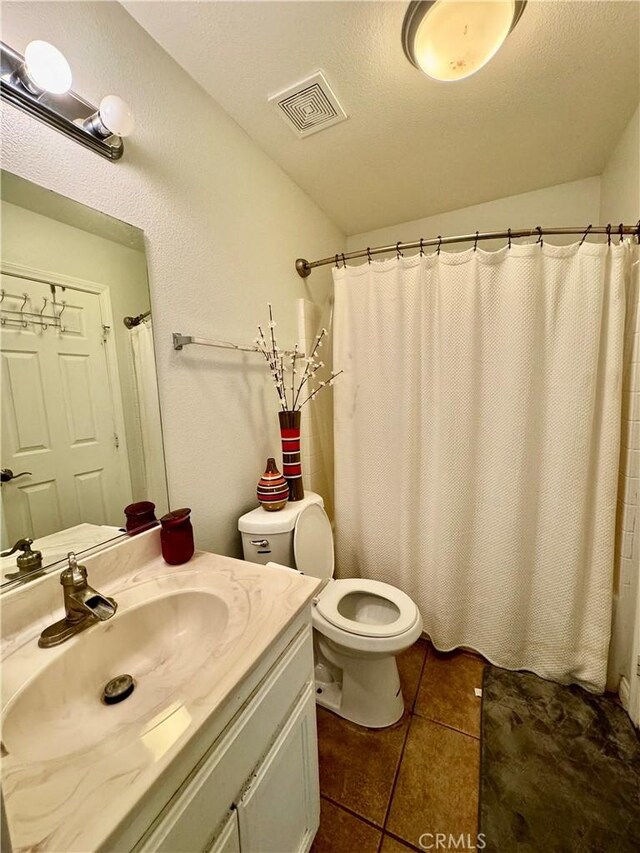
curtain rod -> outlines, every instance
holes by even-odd
[[[532,229],[508,229],[507,231],[479,232],[472,234],[416,240],[409,242],[399,242],[395,244],[364,249],[348,253],[340,253],[333,256],[310,262],[302,258],[297,259],[295,264],[298,274],[303,278],[308,277],[313,268],[330,264],[345,265],[347,260],[367,257],[370,261],[370,256],[394,252],[400,255],[402,250],[418,249],[422,250],[426,247],[444,245],[463,242],[475,242],[494,239],[508,239],[510,244],[511,239],[537,236],[540,241],[544,235],[578,235],[607,234],[610,243],[612,236],[636,235],[640,242],[640,222],[633,226],[621,224],[617,226],[610,225],[600,226],[553,228],[544,228],[537,226]]]
[[[134,317],[128,316],[123,318],[123,322],[127,329],[131,329],[136,326],[137,326],[145,319],[151,315],[151,310],[149,310]]]

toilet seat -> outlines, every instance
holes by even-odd
[[[397,588],[383,582],[366,579],[341,579],[328,584],[321,592],[315,608],[325,620],[334,626],[350,634],[372,638],[382,638],[395,637],[408,631],[415,625],[418,613],[417,607],[410,597]],[[353,594],[370,595],[391,603],[397,608],[398,614],[396,618],[386,623],[362,621],[350,618],[339,611],[346,597]]]
[[[301,572],[328,581],[317,598],[315,609],[324,622],[349,635],[366,639],[386,639],[400,636],[413,628],[418,617],[417,607],[410,597],[395,587],[383,582],[366,579],[348,579],[332,580],[334,569],[333,537],[330,522],[323,508],[317,504],[310,504],[301,511],[297,518],[294,531],[293,546],[296,567]],[[351,602],[347,600],[349,596],[355,596]]]

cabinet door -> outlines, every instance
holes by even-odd
[[[247,853],[296,853],[309,850],[319,823],[319,791],[314,686],[307,685],[287,722],[256,772],[238,805],[241,850]]]
[[[212,846],[208,848],[207,853],[240,853],[240,842],[238,828],[237,812],[233,809],[220,832],[213,841]]]

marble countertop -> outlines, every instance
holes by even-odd
[[[118,544],[86,561],[90,584],[118,602],[117,616],[52,649],[40,649],[36,642],[43,627],[62,616],[62,596],[57,573],[2,596],[3,623],[2,702],[6,754],[3,759],[2,785],[13,851],[86,851],[98,849],[157,781],[186,744],[201,730],[284,630],[311,600],[320,581],[291,572],[198,551],[189,563],[173,568],[159,556],[159,533],[154,530]],[[207,642],[197,644],[197,666],[189,659],[190,648],[179,650],[183,657],[173,660],[166,677],[163,658],[149,664],[157,694],[151,713],[133,698],[107,709],[94,697],[96,711],[86,714],[87,699],[77,687],[91,680],[91,654],[97,654],[119,618],[153,600],[162,599],[166,619],[185,637],[185,617],[171,612],[191,601],[218,602],[212,614],[224,612],[224,625]],[[22,713],[16,713],[27,689],[34,691],[35,679],[53,686],[51,694],[41,689],[33,734],[43,746],[33,743],[27,728],[29,713],[21,733]],[[105,710],[120,714],[118,725],[103,733],[93,719]],[[192,666],[196,676],[179,681],[180,667]],[[64,714],[49,713],[46,701],[63,706]],[[76,725],[80,735],[71,752],[67,745]],[[145,631],[145,619],[135,617],[140,631]],[[71,645],[82,645],[82,657]],[[75,668],[82,659],[82,676]],[[72,676],[66,684],[64,667]]]

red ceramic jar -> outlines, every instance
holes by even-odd
[[[181,508],[168,513],[160,518],[161,528],[161,547],[164,560],[171,565],[178,565],[188,562],[194,554],[194,540],[189,508]]]
[[[155,514],[155,504],[149,501],[141,501],[128,505],[124,510],[126,518],[126,529],[129,534],[138,533],[151,527],[158,523]]]

